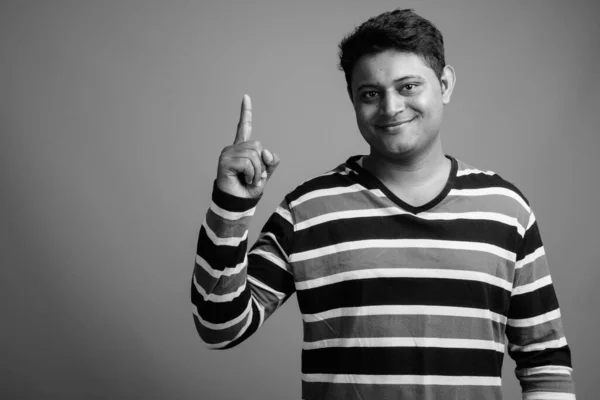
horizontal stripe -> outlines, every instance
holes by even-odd
[[[293,201],[289,205],[291,209],[309,200],[310,200],[322,197],[332,196],[368,190],[363,186],[359,184],[355,184],[345,187],[336,187],[327,189],[323,189],[315,190],[304,195]],[[370,190],[372,194],[378,197],[385,197],[382,191],[378,189]]]
[[[250,312],[251,308],[251,303],[249,302],[244,312],[237,317],[226,322],[220,323],[212,323],[203,319],[199,314],[197,308],[193,306],[193,312],[203,326],[209,329],[216,330],[221,330],[229,328],[241,322],[247,317]]]
[[[279,214],[280,216],[291,224],[293,224],[293,222],[291,214],[289,210],[282,207],[283,206],[278,206],[275,211],[275,213]]]
[[[286,297],[286,294],[278,291],[263,283],[257,279],[249,275],[247,279],[254,286],[260,288],[269,292],[275,295],[278,299],[282,299]]]
[[[489,386],[463,385],[464,381],[459,385],[427,384],[423,384],[424,379],[419,379],[420,384],[403,383],[399,384],[388,384],[379,382],[375,384],[354,382],[348,383],[310,382],[302,381],[302,399],[333,399],[356,400],[375,400],[408,399],[429,400],[433,399],[462,400],[502,400],[502,389],[500,385]],[[386,375],[372,377],[380,382]],[[352,375],[347,380],[353,380],[356,375]],[[404,376],[405,382],[411,376]],[[413,377],[423,377],[420,375],[413,375]],[[427,380],[436,379],[430,376]],[[474,377],[479,381],[479,377]]]
[[[536,221],[536,219],[534,214],[533,211],[530,215],[530,216],[526,229],[529,230],[533,225]]]
[[[522,259],[523,260],[518,260],[515,265],[515,269],[520,269],[529,264],[534,262],[535,261],[539,258],[545,255],[545,252],[544,247],[538,247],[533,253],[529,254]]]
[[[505,347],[502,343],[486,340],[480,340],[453,338],[415,337],[378,337],[374,338],[364,337],[356,337],[354,338],[340,338],[323,340],[311,342],[303,342],[303,350],[310,350],[335,347],[359,347],[363,348],[372,347],[423,347],[446,348],[479,349],[492,350],[504,353]]]
[[[544,366],[538,367],[519,370],[516,370],[516,374],[521,377],[526,377],[540,374],[559,375],[571,375],[573,369],[565,366],[546,365]]]
[[[458,170],[457,173],[457,177],[459,177],[472,174],[481,174],[490,175],[494,175],[496,174],[492,171],[483,171],[478,169],[471,168],[469,169]]]
[[[516,254],[499,247],[484,243],[462,242],[443,240],[400,239],[375,239],[350,242],[345,242],[334,245],[298,253],[290,254],[291,263],[321,257],[330,254],[346,251],[368,248],[434,248],[482,251],[496,255],[509,261],[515,261]]]
[[[250,310],[248,318],[245,324],[240,330],[236,336],[233,339],[213,344],[207,344],[208,347],[214,349],[224,348],[225,347],[241,337],[246,331],[250,326],[253,320],[253,310],[251,307]]]
[[[504,314],[508,312],[511,299],[510,292],[489,284],[471,281],[428,278],[395,278],[388,277],[371,279],[342,281],[331,285],[296,292],[301,313],[312,314],[340,308],[366,306],[389,305],[418,305],[459,307],[488,309],[499,314]]]
[[[523,199],[523,198],[513,191],[509,189],[498,187],[489,187],[491,188],[473,189],[453,189],[449,192],[448,196],[486,196],[499,195],[508,197],[513,199],[517,201],[528,213],[531,211],[529,206]]]
[[[484,282],[504,289],[508,291],[512,290],[512,283],[485,273],[474,271],[467,271],[444,269],[399,268],[395,269],[386,268],[384,269],[375,269],[357,270],[345,272],[306,281],[296,282],[296,290],[303,290],[315,288],[333,284],[344,281],[380,278],[390,277],[391,278],[430,278],[447,279],[464,280]]]
[[[534,392],[523,393],[523,400],[576,400],[575,394],[569,393],[549,392],[545,392],[538,391]]]
[[[487,319],[504,324],[506,323],[506,317],[500,314],[495,313],[487,309],[468,308],[462,307],[434,306],[414,305],[415,306],[397,305],[386,305],[384,306],[375,306],[353,307],[341,308],[314,314],[303,314],[302,317],[305,322],[314,322],[324,320],[331,318],[370,315],[438,315],[480,318]]]
[[[202,226],[205,230],[208,237],[214,245],[219,246],[228,246],[235,247],[239,246],[241,242],[247,239],[248,235],[248,231],[247,229],[242,237],[230,237],[222,238],[217,236],[215,232],[213,232],[208,225],[204,222]]]
[[[249,252],[249,255],[254,255],[259,256],[269,261],[283,270],[290,273],[290,268],[285,261],[280,258],[272,253],[259,248],[255,248]]]
[[[193,280],[195,287],[199,294],[203,297],[204,301],[216,303],[222,303],[229,302],[240,296],[246,288],[246,283],[245,283],[234,291],[226,294],[207,293],[205,289],[198,283],[194,275]]]
[[[219,206],[221,208],[231,212],[244,212],[256,206],[259,200],[260,199],[248,198],[243,198],[232,195],[221,190],[218,187],[215,180],[213,185],[212,196],[212,202]]]
[[[509,318],[514,319],[521,320],[533,318],[557,309],[559,308],[558,300],[555,293],[553,285],[548,285],[540,288],[535,291],[512,296],[510,300],[510,308],[507,315]]]
[[[219,278],[223,276],[230,276],[238,274],[247,266],[247,256],[243,262],[238,264],[234,267],[229,268],[225,268],[222,270],[213,269],[200,255],[196,255],[196,263],[209,274],[215,278]]]
[[[484,376],[456,376],[422,375],[363,375],[355,374],[351,375],[345,374],[302,374],[302,380],[306,382],[323,382],[341,384],[370,384],[377,385],[386,384],[405,385],[409,384],[424,385],[440,385],[463,386],[501,386],[501,378],[493,376],[488,377]]]
[[[554,349],[563,347],[567,345],[566,338],[562,337],[562,338],[555,340],[534,343],[527,345],[523,346],[519,346],[514,344],[509,344],[509,349],[514,352],[515,351],[523,352],[540,351],[548,349]]]
[[[387,315],[364,315],[357,317],[340,317],[307,323],[303,323],[303,339],[307,342],[314,342],[322,340],[342,338],[381,337],[416,337],[453,338],[459,337],[463,339],[484,340],[490,340],[504,345],[507,341],[505,334],[505,325],[488,319],[457,316],[431,315]]]
[[[312,350],[302,350],[302,372],[309,374],[314,373],[327,374],[408,375],[422,374],[427,375],[482,376],[501,376],[501,365],[504,354],[496,351],[473,349],[446,348],[408,347],[331,347]]]
[[[245,217],[253,216],[256,210],[256,206],[246,211],[239,212],[233,211],[229,211],[222,208],[213,202],[211,202],[210,209],[212,211],[216,214],[222,218],[233,221],[241,219]]]
[[[535,281],[529,284],[524,285],[515,287],[513,291],[513,295],[518,295],[531,292],[548,285],[552,285],[552,280],[550,275],[548,275]]]
[[[516,228],[520,236],[524,235],[525,228],[520,224],[516,218],[510,217],[503,214],[487,212],[442,213],[433,213],[425,212],[414,215],[397,207],[388,207],[386,208],[381,208],[357,210],[350,210],[323,214],[313,218],[301,222],[296,225],[296,231],[306,229],[326,222],[347,219],[375,217],[382,217],[398,215],[409,215],[417,219],[432,221],[453,221],[461,219],[472,220],[483,220],[499,222]]]
[[[525,327],[534,326],[540,324],[560,318],[561,314],[559,309],[555,309],[555,310],[545,313],[541,315],[529,318],[519,319],[507,319],[507,325],[515,327]]]
[[[246,288],[240,295],[225,303],[216,303],[204,300],[202,296],[196,289],[195,285],[191,284],[191,302],[197,309],[198,313],[205,322],[216,325],[226,324],[237,318],[244,313],[248,311],[248,303],[250,302],[251,292],[250,288]],[[226,294],[237,289],[243,282],[235,282],[239,285],[230,288],[220,285],[212,289],[212,293],[218,291],[218,294]]]

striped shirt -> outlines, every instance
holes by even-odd
[[[303,321],[302,399],[501,399],[501,370],[505,350],[517,362],[516,374],[526,400],[575,399],[570,351],[565,338],[560,313],[536,219],[526,197],[513,185],[491,171],[481,171],[449,156],[452,167],[445,189],[431,202],[417,208],[404,202],[358,163],[360,156],[354,156],[330,172],[303,183],[287,195],[268,220],[255,244],[248,253],[248,226],[259,200],[237,198],[213,188],[212,202],[200,230],[191,293],[195,325],[200,336],[211,349],[226,349],[237,345],[254,333],[295,291]]]

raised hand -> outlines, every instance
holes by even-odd
[[[228,146],[223,149],[219,158],[217,177],[217,187],[221,190],[234,196],[246,198],[257,198],[262,195],[265,185],[280,162],[279,156],[266,149],[257,141],[250,141],[252,126],[252,113],[251,100],[248,95],[244,95],[241,107],[241,112],[233,145]]]

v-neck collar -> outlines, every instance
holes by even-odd
[[[448,194],[453,187],[457,176],[458,164],[457,160],[451,156],[445,155],[451,162],[451,169],[446,183],[443,189],[435,198],[423,205],[415,207],[407,203],[394,194],[382,181],[365,168],[357,163],[364,155],[356,155],[349,158],[345,163],[357,172],[356,178],[364,185],[368,187],[374,187],[380,189],[390,200],[403,209],[414,214],[430,210],[436,206],[445,199]]]

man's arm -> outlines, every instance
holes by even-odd
[[[212,202],[199,233],[196,262],[191,287],[191,297],[194,308],[194,319],[198,333],[210,348],[222,349],[233,347],[247,338],[295,291],[294,282],[288,260],[293,232],[293,225],[287,202],[283,201],[267,222],[251,252],[247,253],[249,223],[268,180],[279,163],[278,157],[262,147],[258,141],[250,141],[252,114],[250,98],[244,95],[236,136],[233,145],[225,147],[220,156],[217,176],[212,195]]]
[[[575,399],[570,349],[566,341],[556,294],[553,286],[538,226],[533,213],[531,211],[528,225],[517,255],[514,283],[506,330],[509,346],[509,355],[517,362],[516,375],[520,382],[524,400],[570,400]]]

